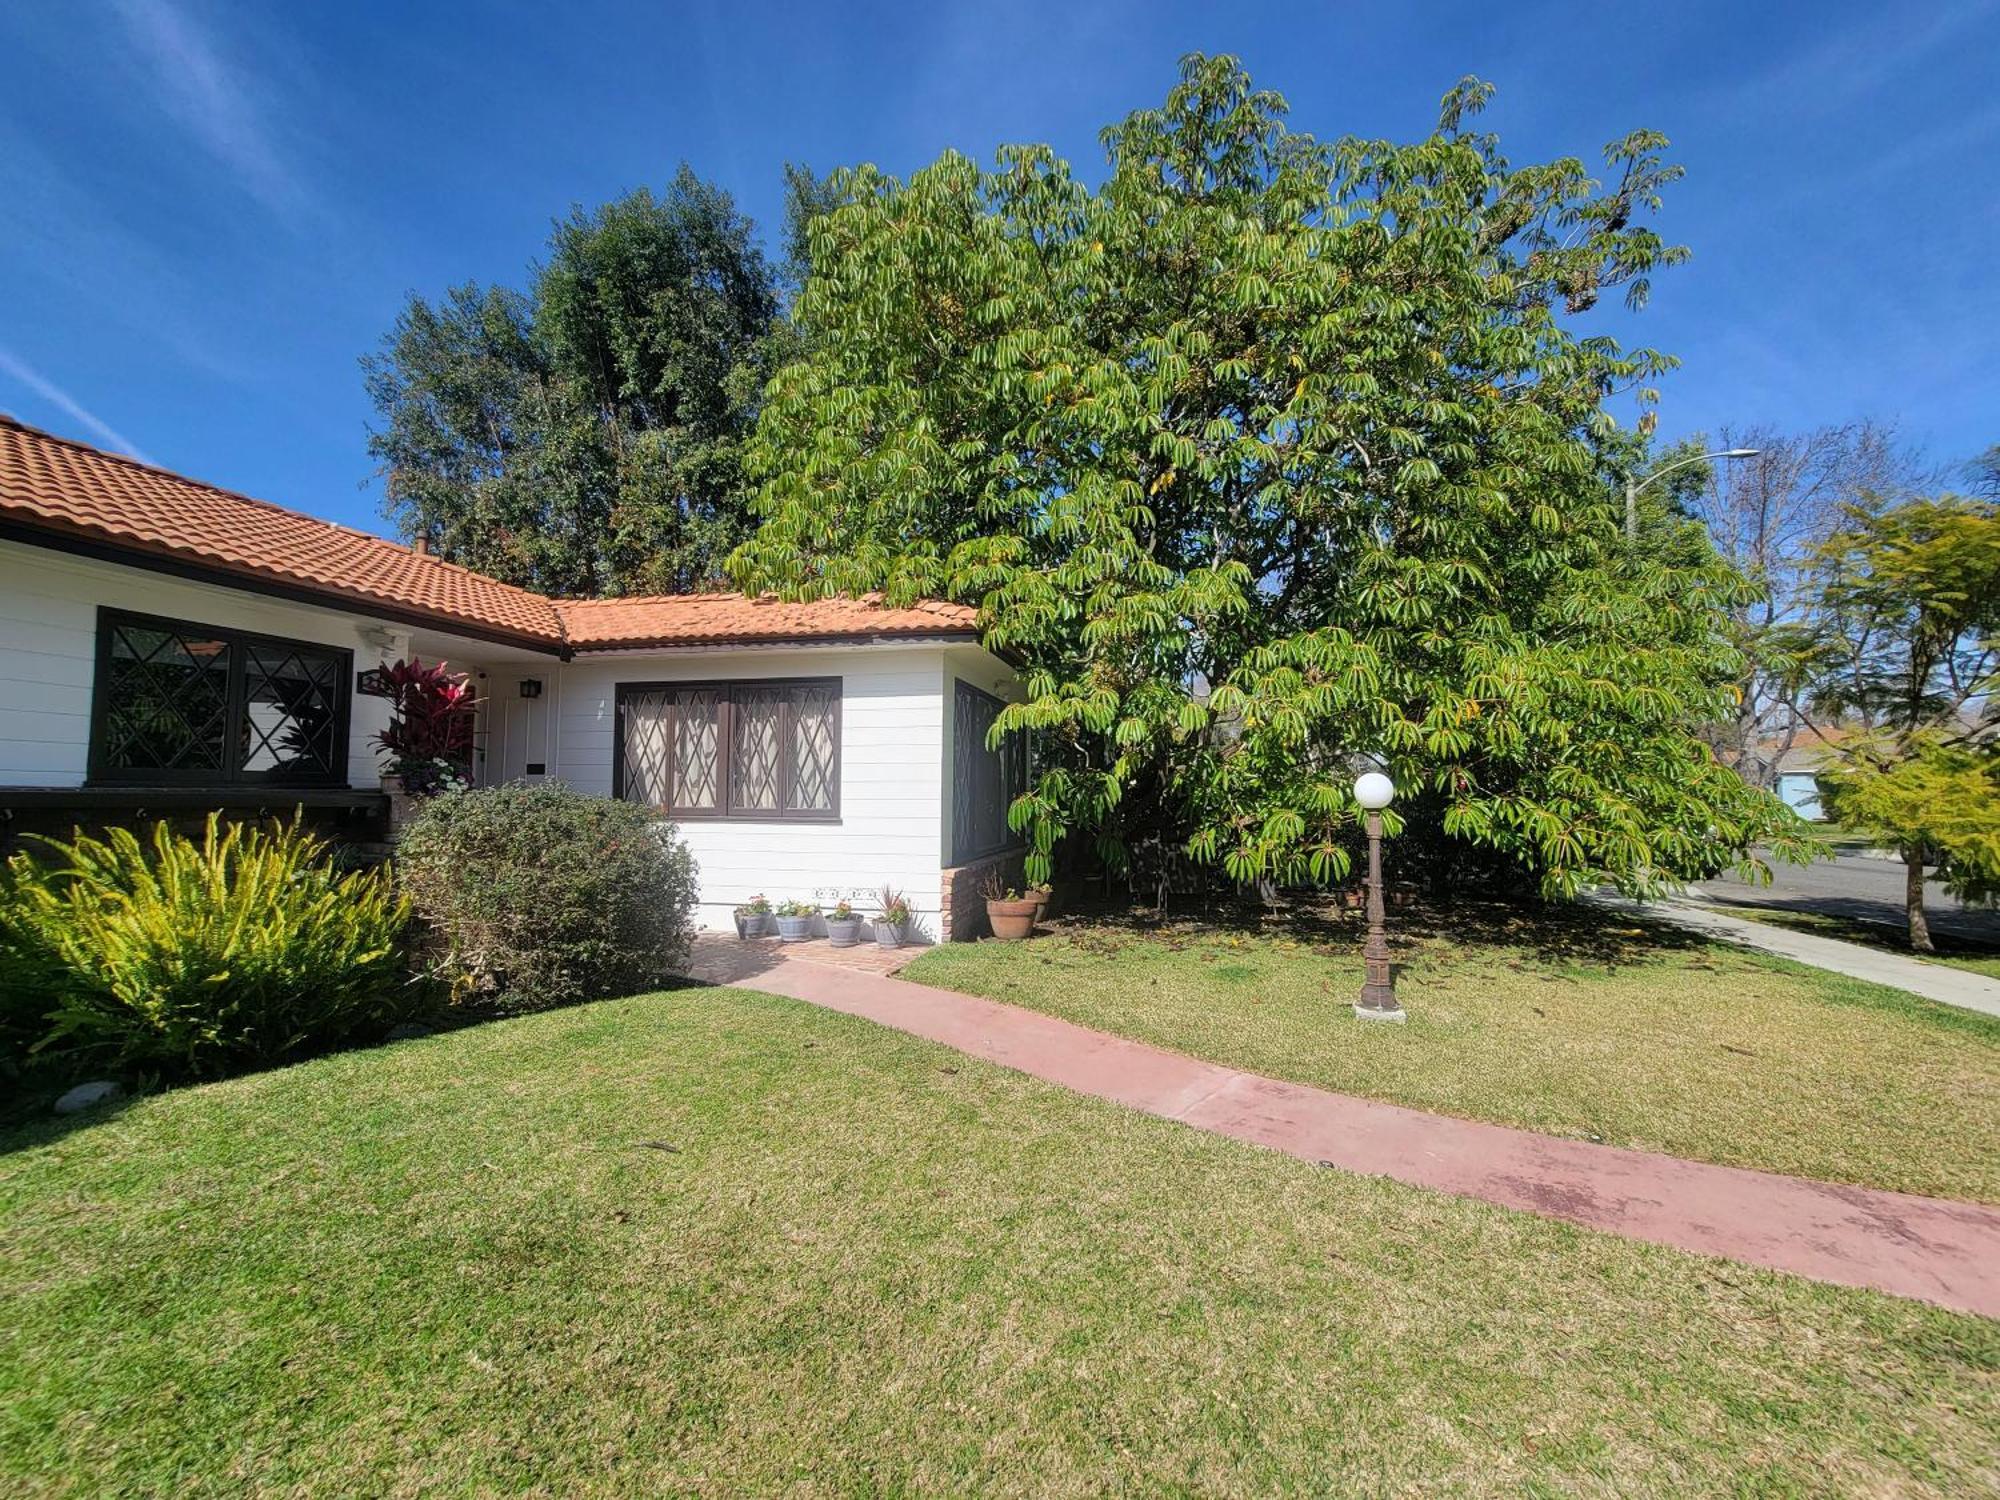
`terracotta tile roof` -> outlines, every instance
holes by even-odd
[[[964,634],[975,630],[974,610],[934,602],[891,611],[872,599],[838,599],[796,604],[724,594],[557,601],[369,534],[222,489],[29,427],[0,412],[0,521],[44,533],[289,587],[337,604],[344,603],[556,650]]]
[[[883,607],[876,596],[789,603],[770,598],[752,599],[739,594],[686,595],[554,601],[569,643],[580,650],[659,645],[694,645],[891,636],[964,635],[976,630],[976,611],[966,606],[933,602],[897,609]]]
[[[561,629],[550,600],[378,537],[208,485],[40,431],[0,414],[0,517],[40,529],[237,574],[277,581],[360,604],[434,617],[440,625],[463,625],[535,642],[559,643]]]

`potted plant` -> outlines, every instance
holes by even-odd
[[[1004,883],[996,870],[988,875],[982,887],[990,928],[995,939],[1010,940],[1025,940],[1032,934],[1041,902],[1032,892],[1026,895]]]
[[[807,903],[794,900],[779,904],[775,909],[775,913],[778,935],[781,941],[799,941],[810,937],[814,917],[818,915],[817,908]]]
[[[829,944],[834,947],[854,946],[858,942],[862,919],[848,900],[840,900],[825,916]]]
[[[875,933],[878,944],[884,948],[899,948],[906,939],[911,921],[911,910],[907,897],[886,884],[878,894]]]
[[[755,894],[745,903],[734,908],[734,916],[739,938],[743,940],[765,935],[769,932],[771,919],[771,904],[763,894]]]
[[[410,816],[414,800],[468,787],[474,743],[476,701],[468,674],[450,672],[442,662],[426,664],[415,656],[381,670],[391,707],[391,723],[373,738],[386,759],[381,781],[391,803],[391,829],[400,829]]]
[[[1052,885],[1046,881],[1029,887],[1025,894],[1036,901],[1035,921],[1038,925],[1045,920],[1053,895]]]

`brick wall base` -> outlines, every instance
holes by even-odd
[[[989,873],[997,870],[1002,880],[1016,887],[1022,884],[1023,852],[1012,851],[943,870],[941,874],[941,906],[939,930],[940,941],[969,941],[987,934],[988,930],[982,887]]]

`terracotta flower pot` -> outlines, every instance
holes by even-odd
[[[992,934],[995,938],[1005,940],[1020,940],[1028,938],[1033,932],[1039,904],[1034,896],[1009,900],[986,900],[986,909]]]

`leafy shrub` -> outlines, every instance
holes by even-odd
[[[686,959],[692,939],[696,866],[672,826],[647,809],[620,800],[590,796],[553,782],[447,793],[426,802],[405,831],[399,851],[399,874],[430,934],[434,965],[458,996],[511,1013],[640,990],[670,975]]]
[[[420,797],[465,788],[474,744],[476,701],[468,674],[450,672],[442,661],[427,665],[415,657],[383,669],[383,677],[390,694],[392,718],[388,727],[375,735],[376,744],[389,758],[388,771],[404,776],[408,790]]]
[[[7,966],[10,995],[3,1024],[16,1044],[60,1064],[177,1078],[212,1077],[301,1055],[395,1020],[413,1001],[400,950],[410,911],[384,871],[341,872],[327,863],[325,843],[295,823],[266,830],[210,816],[199,843],[158,822],[144,839],[125,828],[66,841],[39,838],[37,851],[14,856],[0,874],[0,962]]]

